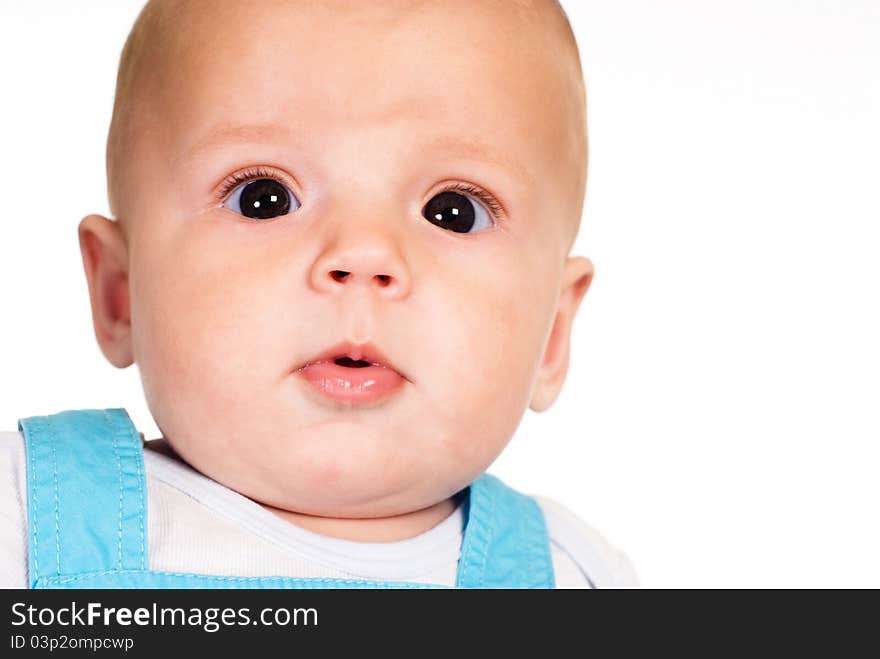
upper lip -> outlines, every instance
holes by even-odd
[[[348,341],[337,344],[305,362],[297,371],[311,364],[334,361],[343,357],[347,357],[355,361],[362,360],[367,361],[375,365],[386,367],[397,371],[397,369],[378,347],[370,342],[359,344]]]

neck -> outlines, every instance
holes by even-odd
[[[458,504],[462,491],[450,498],[423,509],[395,516],[372,518],[338,518],[310,515],[278,508],[255,501],[261,507],[294,525],[317,534],[357,542],[394,542],[414,537],[431,529],[450,516]],[[145,447],[184,462],[166,440],[163,438],[144,442]]]
[[[423,509],[395,516],[372,518],[338,518],[309,515],[261,504],[262,507],[292,524],[317,534],[358,542],[394,542],[414,537],[431,529],[450,516],[458,503],[455,496]]]

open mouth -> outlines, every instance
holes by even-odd
[[[361,344],[356,344],[349,342],[342,342],[315,356],[300,366],[300,368],[321,363],[346,369],[367,369],[373,367],[397,370],[390,360],[375,346],[371,343]]]
[[[349,404],[374,402],[387,397],[394,392],[400,390],[408,382],[408,378],[397,370],[380,350],[371,344],[360,344],[342,343],[316,356],[296,370],[297,374],[325,397]]]
[[[361,360],[353,360],[349,357],[342,357],[334,360],[334,363],[340,366],[351,368],[363,368],[368,367],[372,365],[372,363],[367,361]]]

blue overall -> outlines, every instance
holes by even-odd
[[[68,411],[18,420],[25,444],[27,487],[29,587],[53,589],[76,588],[445,588],[436,584],[329,578],[245,577],[154,571],[148,566],[147,505],[142,441],[125,409]],[[466,522],[456,578],[457,588],[551,588],[555,586],[548,535],[542,513],[535,499],[515,491],[493,476],[483,473],[466,490],[464,507]]]

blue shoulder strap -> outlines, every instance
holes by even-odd
[[[49,416],[30,417],[19,421],[19,431],[24,435],[28,487],[27,500],[29,531],[29,581],[32,587],[38,579],[88,572],[147,568],[146,520],[146,495],[141,440],[125,409],[67,411]]]
[[[459,565],[456,586],[460,588],[555,588],[555,581],[550,550],[549,538],[542,511],[534,499],[511,488],[494,476],[484,473],[471,484],[465,515],[467,522]]]

